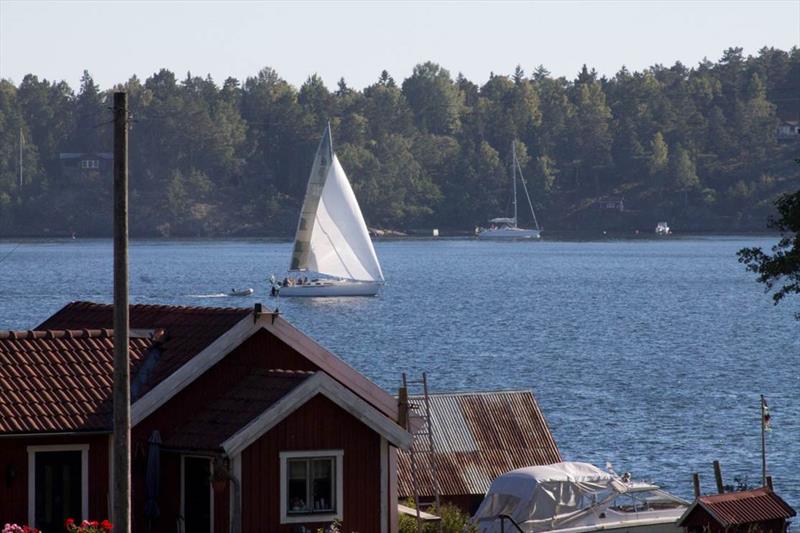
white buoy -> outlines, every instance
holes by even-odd
[[[439,232],[438,228],[434,228],[432,231],[432,235],[433,237],[437,237],[439,236]]]

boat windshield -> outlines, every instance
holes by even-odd
[[[653,489],[651,490],[635,490],[617,495],[610,503],[609,508],[619,512],[638,512],[671,509],[687,505],[689,503],[660,489]]]

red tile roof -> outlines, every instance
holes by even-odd
[[[135,329],[158,329],[163,328],[166,332],[166,337],[160,345],[161,354],[153,369],[149,370],[146,382],[141,384],[137,397],[131,397],[134,401],[187,362],[245,317],[252,313],[251,308],[210,308],[158,305],[133,304],[129,306],[130,328]],[[70,303],[39,325],[36,329],[78,329],[91,328],[96,329],[113,327],[113,305],[79,301]]]
[[[505,472],[518,468],[535,465],[551,464],[563,460],[534,396],[530,391],[495,391],[485,392],[429,395],[437,477],[441,495],[451,496],[485,494],[494,479]],[[431,453],[417,453],[415,459],[418,475],[417,484],[420,495],[433,496],[433,481],[431,477]],[[398,454],[398,488],[401,498],[413,494],[412,472],[409,452],[400,450]],[[427,435],[417,435],[414,441],[415,450],[428,451]],[[408,397],[411,407],[422,406],[422,396]]]
[[[768,488],[764,487],[752,490],[726,493],[699,497],[680,521],[679,526],[683,524],[697,507],[704,509],[723,527],[727,527],[788,518],[795,516],[796,512],[780,497]]]
[[[113,380],[113,334],[110,330],[44,331],[0,332],[0,434],[104,430],[111,429],[111,403],[110,398]],[[129,343],[131,367],[135,367],[155,343],[150,338],[131,338]]]
[[[162,431],[163,447],[184,450],[203,450],[212,451],[220,448],[222,443],[260,415],[306,379],[314,375],[315,372],[278,370],[254,369],[251,374],[221,396],[204,403],[197,411],[193,412],[191,418],[179,426]]]

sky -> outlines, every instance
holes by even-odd
[[[728,47],[742,47],[745,54],[756,54],[764,45],[786,50],[800,45],[800,0],[770,1],[611,1],[377,2],[145,1],[0,0],[0,76],[18,84],[28,72],[50,80],[65,80],[76,90],[85,69],[104,90],[135,75],[143,80],[163,67],[173,71],[180,80],[188,74],[213,77],[220,85],[229,75],[243,81],[268,65],[296,87],[316,72],[331,89],[343,76],[350,87],[360,89],[375,82],[384,68],[399,82],[411,75],[414,65],[430,60],[448,69],[453,77],[460,73],[480,85],[492,74],[510,74],[518,64],[528,73],[541,63],[554,75],[573,79],[583,64],[611,77],[624,65],[630,70],[640,70],[656,64],[671,65],[678,61],[693,67],[705,58],[715,62]]]

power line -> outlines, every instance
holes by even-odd
[[[4,262],[6,258],[8,258],[20,245],[21,247],[21,243],[17,243],[12,249],[1,258],[0,259],[0,264]]]

